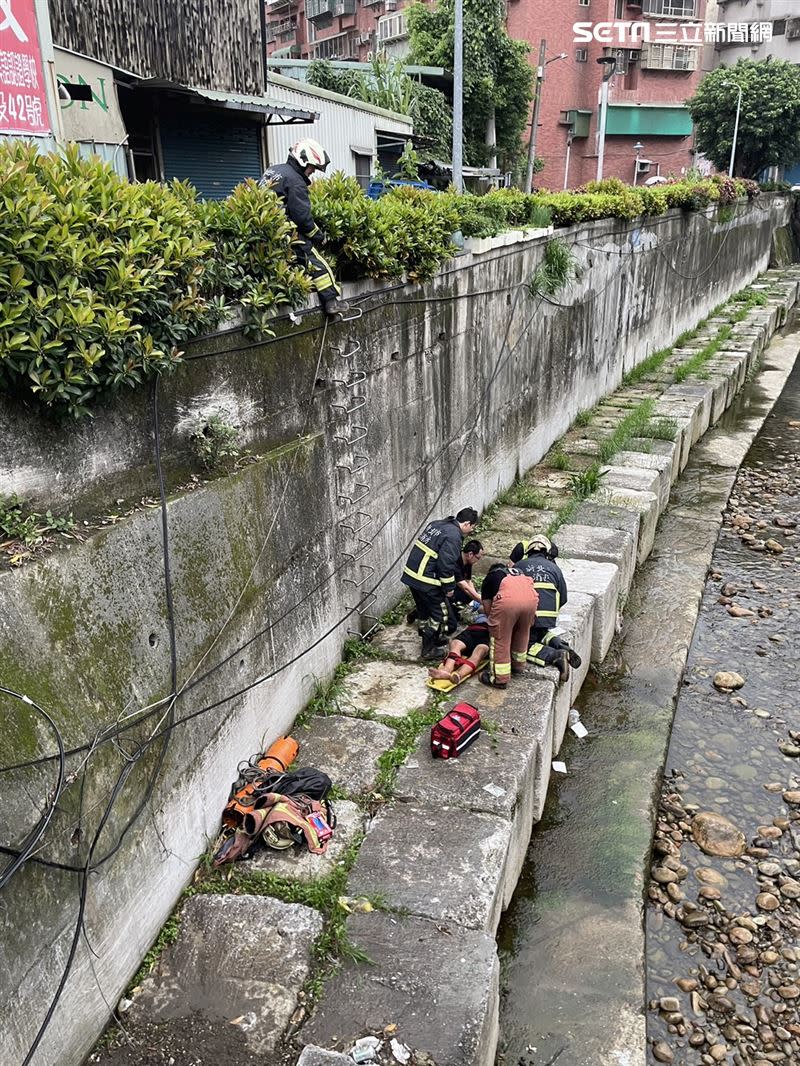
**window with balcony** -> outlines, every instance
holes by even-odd
[[[408,31],[405,13],[400,13],[383,17],[378,20],[377,28],[378,32],[378,42],[381,43],[402,39],[408,36]]]
[[[668,19],[692,19],[697,17],[697,0],[642,0],[642,15]]]
[[[357,36],[350,31],[317,41],[313,46],[313,59],[346,59],[357,58],[358,54]]]
[[[305,7],[305,15],[308,20],[312,21],[332,18],[334,5],[334,0],[306,0]]]
[[[700,48],[683,45],[651,44],[645,46],[642,50],[642,69],[686,72],[695,71],[698,67]]]

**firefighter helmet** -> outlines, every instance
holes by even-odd
[[[540,534],[532,538],[528,545],[526,554],[530,555],[539,552],[549,556],[552,550],[553,546],[549,538]]]
[[[330,158],[326,150],[316,141],[312,139],[303,139],[294,144],[289,151],[289,156],[303,167],[312,166],[319,170],[324,171],[330,163]]]

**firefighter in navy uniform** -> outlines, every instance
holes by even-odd
[[[463,508],[455,517],[429,522],[415,542],[408,557],[401,580],[410,590],[415,602],[416,614],[422,637],[422,659],[441,658],[449,612],[448,605],[454,594],[456,566],[461,557],[463,537],[472,533],[478,521],[478,513],[472,508]]]
[[[561,681],[569,679],[570,667],[580,667],[582,659],[555,630],[560,609],[567,601],[568,592],[564,575],[555,560],[558,554],[557,548],[545,535],[537,535],[531,541],[518,543],[511,552],[511,561],[520,571],[533,579],[539,599],[535,625],[531,628],[528,661],[539,666],[553,665],[559,669]]]
[[[325,243],[325,234],[314,221],[308,189],[311,183],[311,175],[316,171],[324,172],[330,162],[329,154],[319,143],[311,139],[304,139],[292,146],[286,163],[269,166],[259,184],[271,187],[281,200],[288,218],[297,228],[297,236],[292,243],[296,258],[311,278],[324,312],[332,316],[343,314],[350,310],[349,304],[339,299],[340,291],[330,266],[317,249]]]

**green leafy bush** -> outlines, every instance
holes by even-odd
[[[377,204],[390,255],[397,266],[393,276],[404,274],[411,280],[422,280],[433,275],[453,251],[452,236],[458,227],[458,216],[447,200],[441,200],[436,193],[409,187],[400,187],[380,199]]]
[[[253,181],[248,181],[233,190],[227,199],[220,201],[199,201],[195,207],[208,237],[214,244],[214,253],[206,264],[205,287],[211,295],[223,304],[234,301],[248,309],[253,324],[263,333],[270,331],[266,320],[279,304],[295,306],[306,299],[311,289],[309,277],[294,263],[291,242],[295,232],[275,194],[268,188],[261,188]]]
[[[210,308],[202,290],[205,263],[214,245],[205,238],[193,194],[185,187],[127,183],[101,162],[80,159],[74,147],[63,157],[37,154],[31,145],[7,143],[0,147],[3,219],[0,225],[0,383],[7,389],[31,390],[46,407],[83,415],[97,392],[107,388],[135,385],[154,372],[169,370],[179,356],[179,344],[210,320]]]
[[[395,276],[383,227],[380,221],[378,203],[365,196],[355,178],[336,172],[328,178],[315,181],[311,187],[312,207],[315,219],[329,239],[324,253],[342,278],[349,279],[364,277],[382,278]]]

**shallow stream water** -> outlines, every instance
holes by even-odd
[[[731,818],[746,814],[748,840],[771,810],[764,797],[780,806],[781,796],[765,793],[761,783],[775,776],[791,781],[792,768],[775,745],[786,729],[775,716],[765,720],[714,691],[710,678],[718,668],[739,670],[749,677],[742,698],[791,722],[797,645],[792,616],[800,602],[776,590],[796,580],[797,567],[784,566],[794,554],[775,556],[740,547],[738,537],[723,529],[717,552],[740,552],[736,567],[731,557],[714,563],[725,575],[709,584],[702,601],[702,621],[693,642],[697,608],[719,532],[719,515],[726,505],[740,457],[719,458],[752,419],[765,414],[773,400],[755,383],[747,386],[721,424],[696,448],[661,520],[654,550],[632,586],[620,637],[600,671],[584,687],[577,707],[590,734],[583,741],[569,733],[561,754],[569,774],[552,776],[544,817],[534,831],[523,876],[498,934],[502,971],[500,1063],[509,1066],[637,1066],[644,1061],[642,902],[662,768],[689,646],[692,650],[667,769],[688,772],[684,802],[722,805]],[[680,947],[686,932],[655,904],[651,917],[648,998],[681,995],[672,982],[691,966]],[[783,392],[787,402],[777,408],[747,459],[747,464],[791,464],[800,446],[800,432],[787,424],[800,416],[791,405],[800,403],[800,369]],[[778,568],[768,578],[775,612],[768,620],[734,619],[715,602],[725,581],[748,583],[747,606],[759,595],[749,582],[766,564]],[[662,1012],[652,1013],[650,1039],[674,1043],[674,1063],[714,1062],[686,1047],[686,1057]],[[795,357],[799,340],[791,335],[783,341]],[[774,501],[773,514],[790,506],[788,501]],[[770,634],[785,635],[784,643],[769,640]],[[766,656],[756,656],[756,644],[767,648]]]

